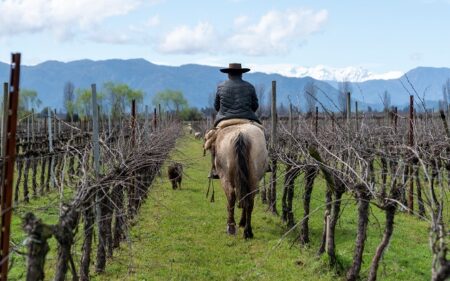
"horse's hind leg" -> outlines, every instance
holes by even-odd
[[[231,235],[235,235],[236,233],[236,225],[234,217],[235,199],[236,201],[235,192],[233,191],[229,194],[227,194],[228,204],[227,208],[228,212],[227,227],[227,233]]]
[[[245,223],[244,234],[244,238],[247,239],[254,238],[251,225],[251,217],[254,204],[254,198],[251,198],[249,201],[248,205],[245,209],[244,207],[245,212],[246,224]]]
[[[239,227],[245,227],[246,223],[246,209],[244,208],[242,208],[242,213],[241,218],[239,223]]]

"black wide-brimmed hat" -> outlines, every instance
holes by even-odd
[[[245,73],[251,70],[248,68],[242,68],[241,64],[239,63],[229,63],[229,67],[227,68],[220,69],[221,72],[226,73]]]

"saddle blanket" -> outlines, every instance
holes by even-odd
[[[254,125],[258,127],[265,132],[265,128],[260,124],[254,121],[246,119],[240,119],[236,118],[234,119],[229,119],[219,122],[215,128],[211,129],[205,134],[204,145],[204,149],[207,150],[211,149],[211,148],[215,142],[217,135],[217,134],[219,130],[230,126],[237,125],[246,124],[250,124]]]

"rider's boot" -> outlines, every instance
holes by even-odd
[[[211,170],[208,176],[208,178],[213,179],[218,179],[220,178],[218,174],[217,173],[215,165],[215,149],[213,148],[211,148]]]

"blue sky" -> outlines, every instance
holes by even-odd
[[[249,0],[190,1],[176,0],[0,0],[0,61],[9,62],[11,52],[22,51],[24,64],[31,65],[47,60],[69,61],[78,59],[143,58],[156,63],[174,65],[193,63],[221,66],[233,62],[240,62],[257,70],[282,73],[291,67],[314,67],[320,65],[333,68],[361,67],[375,73],[394,71],[404,72],[418,66],[447,66],[450,59],[450,37],[447,32],[450,27],[450,0],[333,1]]]

